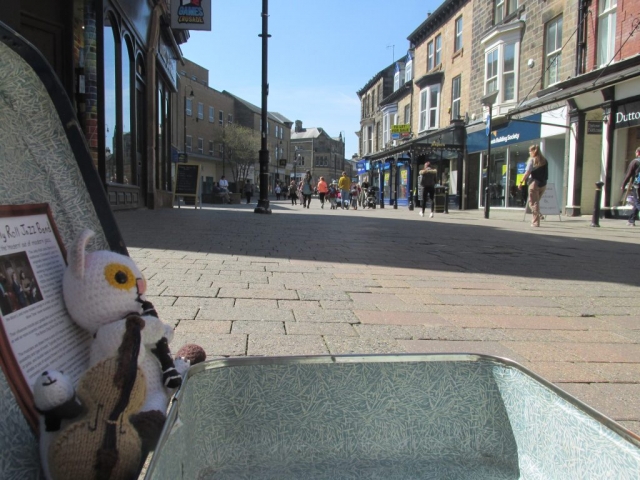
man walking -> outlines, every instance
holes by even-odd
[[[351,180],[347,177],[346,172],[343,171],[338,183],[338,187],[341,193],[341,205],[342,209],[345,209],[345,204],[349,205],[348,204],[349,200],[349,195],[351,184]]]
[[[424,165],[424,169],[419,171],[420,177],[420,184],[423,189],[421,210],[418,214],[423,218],[426,206],[427,196],[430,198],[431,204],[431,209],[430,218],[434,218],[434,210],[435,204],[434,200],[435,194],[435,188],[437,176],[437,170],[432,168],[430,163],[428,160]]]

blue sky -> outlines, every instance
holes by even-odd
[[[409,44],[407,38],[441,2],[437,0],[427,1],[335,0],[315,1],[271,0],[269,5],[268,81],[270,85],[267,110],[281,113],[292,121],[302,120],[305,127],[322,127],[334,138],[344,131],[346,142],[346,154],[348,158],[359,150],[355,133],[359,129],[360,103],[356,93],[378,72],[406,53]],[[262,30],[261,14],[262,0],[239,0],[228,2],[212,0],[212,32],[190,32],[190,40],[181,46],[184,56],[208,69],[210,86],[220,91],[226,90],[256,105],[261,106],[262,43],[258,35]]]

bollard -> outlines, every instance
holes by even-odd
[[[445,186],[444,202],[444,213],[447,214],[449,213],[448,209],[449,197],[449,187],[447,186]]]
[[[409,203],[408,207],[410,211],[413,211],[414,209],[414,193],[412,192],[410,192],[409,197]]]
[[[484,208],[484,219],[488,219],[490,215],[490,204],[489,200],[490,196],[490,189],[488,185],[485,189],[485,193],[484,197],[485,201]]]
[[[394,196],[393,209],[397,209],[398,208],[397,199],[397,191],[398,190],[394,191]]]
[[[380,190],[380,201],[379,205],[382,210],[384,207],[384,191],[382,190]]]
[[[591,227],[600,227],[599,223],[602,193],[602,188],[605,184],[602,182],[596,182],[596,187],[594,203],[594,208],[592,216]]]

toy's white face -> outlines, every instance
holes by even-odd
[[[42,411],[47,411],[61,405],[70,400],[74,397],[74,388],[69,377],[61,372],[54,370],[49,370],[42,373],[36,381],[33,387],[35,406]]]
[[[129,257],[106,251],[98,251],[86,255],[84,269],[84,274],[82,278],[77,278],[68,268],[63,281],[63,290],[68,311],[75,322],[90,332],[95,333],[100,326],[119,320],[131,313],[142,313],[142,303],[145,299],[146,282],[141,272]]]

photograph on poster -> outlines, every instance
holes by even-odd
[[[33,269],[25,252],[0,256],[0,312],[4,315],[8,315],[23,308],[33,305],[43,300]]]

